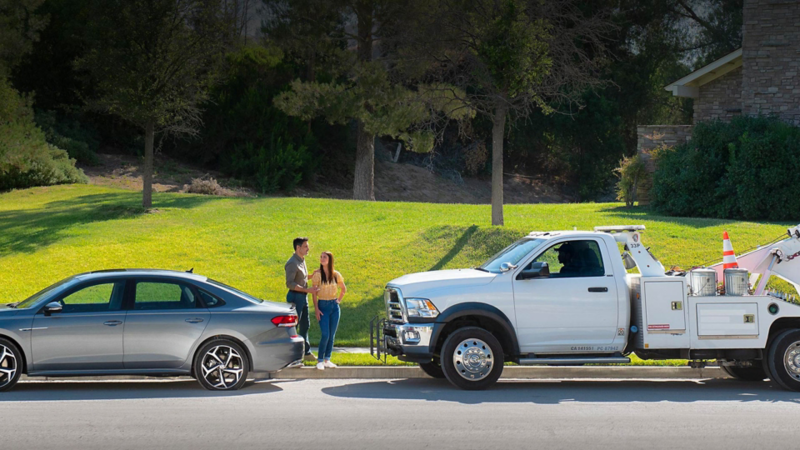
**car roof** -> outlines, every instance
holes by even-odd
[[[74,277],[80,280],[87,280],[100,279],[112,276],[123,276],[127,277],[132,276],[159,277],[171,278],[173,279],[177,278],[203,282],[207,281],[207,277],[189,272],[158,269],[108,269],[89,272],[76,275]]]
[[[542,238],[547,239],[556,237],[567,236],[589,236],[606,235],[609,233],[593,231],[585,230],[563,230],[561,231],[533,231],[528,234],[527,237],[532,238]]]

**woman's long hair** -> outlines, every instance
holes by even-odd
[[[328,273],[330,274],[331,280],[327,280],[326,273],[322,264],[320,266],[321,281],[323,284],[337,281],[334,270],[334,257],[331,252],[326,251],[322,253],[327,255],[329,260],[327,266],[328,264]]]

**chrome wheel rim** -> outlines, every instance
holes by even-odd
[[[9,348],[1,344],[0,345],[0,387],[4,387],[14,380],[18,369],[17,359],[13,351]]]
[[[800,381],[800,341],[797,341],[788,346],[784,356],[784,365],[788,375],[796,380]]]
[[[240,354],[236,350],[231,347],[223,345],[212,347],[203,357],[202,362],[202,376],[211,387],[222,390],[229,389],[236,385],[241,379],[243,372],[243,360]]]
[[[453,355],[453,363],[458,374],[463,378],[470,381],[478,381],[487,377],[491,371],[494,361],[493,355],[490,346],[480,339],[468,339],[461,342],[456,348]]]

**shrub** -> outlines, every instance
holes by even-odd
[[[67,152],[47,143],[44,132],[35,125],[30,100],[19,95],[4,78],[0,78],[0,128],[0,191],[37,186],[80,182],[85,183],[89,181],[81,170],[75,167],[75,160],[69,158]]]
[[[691,142],[671,148],[660,149],[654,153],[656,168],[653,180],[653,206],[660,211],[672,215],[710,217],[755,220],[796,220],[800,212],[800,196],[796,195],[791,181],[800,169],[800,128],[789,125],[775,118],[759,117],[736,117],[730,123],[718,122],[699,123],[695,126]]]
[[[293,144],[284,144],[281,138],[272,138],[267,146],[255,146],[249,142],[242,146],[235,146],[228,158],[227,170],[235,177],[242,179],[261,193],[271,193],[281,189],[289,192],[302,180],[304,172],[315,163],[313,156],[306,146],[297,147]]]
[[[36,124],[42,129],[48,142],[59,148],[66,150],[70,157],[83,164],[90,165],[99,165],[99,160],[97,154],[99,143],[96,134],[83,127],[79,121],[65,117],[61,117],[53,111],[37,111],[35,115]]]
[[[615,171],[619,178],[617,186],[617,199],[625,202],[627,207],[632,207],[637,199],[637,189],[649,176],[640,154],[630,157],[624,157],[619,166]]]
[[[224,190],[215,179],[207,175],[202,177],[192,179],[191,183],[187,190],[188,193],[211,195],[224,195]]]

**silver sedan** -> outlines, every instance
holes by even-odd
[[[191,375],[204,387],[211,390],[232,390],[242,388],[250,372],[270,373],[302,363],[304,340],[296,334],[297,316],[293,306],[264,301],[226,285],[192,273],[157,270],[130,269],[92,272],[73,276],[51,286],[21,302],[0,305],[0,391],[10,389],[24,372],[29,376],[140,375]]]

